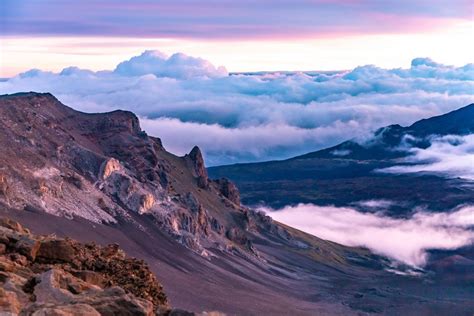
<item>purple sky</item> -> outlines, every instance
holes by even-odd
[[[472,1],[464,0],[328,0],[275,0],[251,1],[247,0],[231,1],[201,1],[103,0],[83,0],[79,1],[59,0],[2,0],[0,5],[1,25],[1,35],[24,36],[38,35],[45,36],[130,36],[144,38],[203,38],[208,39],[297,38],[317,37],[338,34],[362,34],[410,32],[430,29],[447,21],[472,19],[473,13]]]
[[[112,69],[120,62],[147,50],[157,50],[169,55],[179,52],[203,58],[232,72],[273,70],[333,70],[350,69],[359,65],[372,64],[385,67],[407,67],[415,57],[428,57],[446,64],[459,66],[471,62],[474,55],[473,31],[474,25],[472,0],[232,0],[0,0],[0,77],[10,77],[32,68],[55,71],[71,66],[95,70]]]

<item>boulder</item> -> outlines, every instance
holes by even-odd
[[[41,274],[37,278],[37,284],[34,288],[34,294],[36,299],[36,303],[68,303],[73,300],[74,296],[72,292],[65,289],[60,286],[66,287],[65,283],[62,279],[63,277],[62,275],[64,272],[57,269],[52,269]]]
[[[91,306],[103,316],[113,316],[117,315],[130,316],[150,316],[154,315],[153,304],[149,301],[137,298],[132,295],[128,294],[122,289],[118,287],[111,287],[96,296],[88,296],[83,298],[82,302]]]
[[[40,242],[37,240],[32,238],[28,235],[24,235],[16,242],[14,246],[17,251],[21,254],[27,257],[29,260],[34,261],[40,247]]]
[[[99,273],[93,271],[85,270],[74,270],[76,271],[71,271],[71,274],[85,282],[95,285],[99,287],[103,287],[105,284],[105,279],[103,275]]]
[[[0,219],[0,226],[3,227],[7,228],[21,234],[28,234],[30,233],[28,229],[22,227],[19,223],[8,218],[3,218],[5,217],[1,218]]]
[[[31,316],[100,316],[99,312],[91,306],[86,304],[78,304],[62,305],[47,304],[33,307],[30,311]]]
[[[1,287],[0,288],[0,315],[9,315],[13,316],[14,315],[18,315],[21,310],[21,305],[17,297],[16,293],[15,293],[11,291],[7,291]]]
[[[37,257],[41,258],[43,261],[54,262],[72,262],[75,258],[76,252],[72,245],[71,241],[64,239],[50,239],[41,241],[40,246],[37,253]]]
[[[21,266],[26,266],[28,263],[28,259],[24,256],[18,253],[13,253],[11,254],[10,255],[10,260]]]

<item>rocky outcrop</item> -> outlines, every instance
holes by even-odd
[[[245,248],[253,254],[257,254],[256,250],[255,250],[251,241],[247,236],[244,231],[238,228],[234,227],[229,229],[226,233],[227,238],[238,245],[245,247]]]
[[[0,174],[0,195],[6,198],[8,198],[9,185],[8,184],[7,179],[5,175]]]
[[[112,112],[111,112],[106,116],[101,116],[97,121],[95,126],[95,130],[99,132],[110,131],[116,133],[122,133],[124,132],[134,134],[139,134],[141,131],[138,118],[134,113],[127,111],[117,110]]]
[[[186,157],[190,164],[194,175],[196,178],[197,184],[200,188],[207,189],[209,185],[209,181],[207,172],[202,154],[198,146],[195,146],[191,151]]]
[[[235,184],[226,178],[222,178],[214,181],[216,183],[220,193],[226,198],[236,205],[236,206],[240,206],[240,194]]]
[[[123,206],[128,210],[141,214],[145,214],[154,206],[156,201],[153,195],[143,188],[142,184],[130,175],[128,175],[126,170],[118,169],[114,169],[115,163],[113,162],[111,163],[107,163],[103,169],[111,171],[106,177],[102,177],[103,180],[98,183],[98,186],[100,190],[108,195],[114,202]],[[103,197],[100,203],[102,209],[108,208]],[[111,159],[107,162],[116,161],[115,159]],[[103,175],[107,175],[108,172],[104,172]]]
[[[103,162],[100,168],[99,175],[99,179],[104,180],[106,179],[114,172],[121,170],[121,166],[119,161],[113,158],[110,158]]]
[[[145,213],[152,208],[155,203],[155,199],[154,196],[148,193],[143,195],[140,198],[140,204],[138,212],[139,214],[143,214]]]
[[[126,257],[125,253],[116,245],[101,247],[94,244],[83,244],[70,239],[62,239],[51,236],[35,236],[19,224],[3,217],[0,221],[0,315],[7,315],[156,315],[168,315],[171,310],[162,287],[145,263],[141,260]]]

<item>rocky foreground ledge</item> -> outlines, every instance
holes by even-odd
[[[180,310],[171,309],[162,287],[143,260],[126,257],[125,253],[116,245],[101,247],[95,244],[82,244],[74,240],[57,238],[53,235],[45,236],[36,236],[18,223],[7,218],[0,218],[0,315],[78,315],[155,315],[186,316],[195,314]]]

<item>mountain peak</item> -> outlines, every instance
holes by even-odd
[[[199,147],[198,146],[194,146],[190,152],[189,155],[191,159],[196,160],[203,161],[203,158],[202,153]]]
[[[21,92],[10,94],[0,95],[0,98],[7,98],[26,97],[40,97],[49,98],[57,100],[50,92],[43,93],[31,91],[29,92]]]

